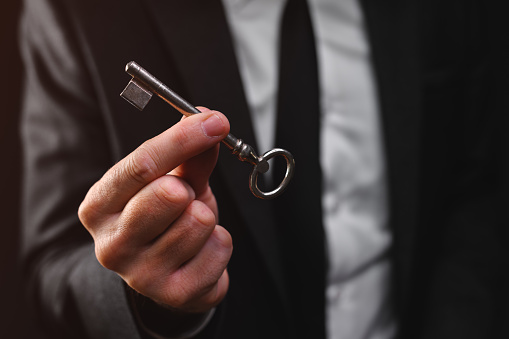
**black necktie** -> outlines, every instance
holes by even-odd
[[[276,146],[289,150],[294,155],[296,163],[295,175],[286,192],[274,200],[277,210],[279,235],[287,289],[293,318],[292,326],[298,338],[325,338],[324,318],[325,314],[325,254],[321,207],[321,173],[319,161],[319,94],[317,61],[314,36],[308,6],[306,0],[288,0],[283,16],[280,40],[280,66]],[[284,173],[280,163],[276,163],[275,173]],[[277,177],[274,182],[279,182]]]

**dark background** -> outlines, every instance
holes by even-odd
[[[30,311],[24,304],[20,286],[21,281],[18,269],[19,229],[19,208],[21,167],[19,133],[19,121],[20,93],[22,74],[22,68],[17,44],[18,22],[21,5],[21,0],[3,0],[0,12],[0,135],[0,291],[0,337],[5,339],[18,338],[38,338],[37,330],[34,323],[28,315]]]

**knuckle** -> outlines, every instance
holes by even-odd
[[[172,147],[177,149],[179,152],[183,153],[187,153],[189,146],[189,137],[190,133],[189,129],[185,125],[179,124],[179,128],[175,128],[172,130],[173,134],[172,141]]]
[[[192,216],[197,222],[197,226],[201,226],[206,229],[212,229],[216,224],[216,217],[212,210],[208,206],[202,202],[195,199],[187,208],[186,212]]]
[[[181,180],[175,177],[168,175],[161,180],[154,193],[161,202],[168,207],[173,207],[178,206],[180,207],[187,206],[195,197],[194,191],[185,183]]]
[[[213,236],[214,236],[217,242],[223,250],[222,252],[226,255],[227,255],[228,260],[233,250],[233,240],[230,233],[225,229],[222,227],[218,225],[219,226],[216,226],[213,232]]]
[[[99,263],[104,267],[110,270],[114,271],[118,273],[122,270],[123,265],[128,259],[128,252],[126,247],[123,243],[120,236],[112,233],[118,233],[116,232],[108,232],[103,230],[98,238],[96,236],[95,243],[95,251],[96,257]]]
[[[153,274],[146,268],[144,269],[143,265],[138,265],[133,269],[132,269],[126,274],[122,275],[122,279],[125,281],[127,285],[143,294],[149,294],[153,290],[152,286],[154,285],[154,281]]]
[[[92,231],[93,227],[99,218],[100,204],[100,199],[96,195],[96,185],[94,185],[89,191],[84,199],[80,204],[78,208],[77,215],[83,226],[90,232]]]
[[[201,290],[206,291],[214,287],[221,277],[228,264],[230,257],[231,256],[227,253],[224,252],[220,254],[216,253],[213,257],[214,263],[202,269],[201,279],[198,282]]]
[[[92,219],[91,210],[88,205],[84,200],[80,205],[78,209],[78,217],[82,224],[88,229],[89,229],[89,225],[92,223]]]
[[[143,144],[133,152],[131,157],[128,158],[126,169],[126,173],[129,177],[138,182],[142,184],[145,184],[152,181],[157,178],[158,173],[157,158],[149,149],[146,145],[147,144]]]
[[[210,283],[206,276],[202,274],[192,274],[188,271],[184,270],[175,271],[170,277],[170,281],[166,293],[166,298],[170,306],[181,309],[185,309],[190,306],[208,290]]]
[[[118,266],[118,260],[113,251],[106,246],[104,246],[96,242],[95,251],[96,257],[99,263],[104,267],[111,270],[116,271]]]
[[[166,303],[172,307],[179,309],[184,309],[190,303],[193,298],[193,292],[188,288],[186,288],[185,284],[180,283],[176,283],[169,287],[166,292],[165,298]]]
[[[184,269],[174,272],[170,277],[168,287],[165,292],[165,303],[178,309],[189,309],[198,308],[202,310],[211,308],[218,304],[224,296],[224,293],[218,293],[219,281],[226,267],[213,269],[209,267],[200,271],[200,273],[194,272]]]
[[[213,307],[219,304],[224,297],[224,294],[221,294],[217,293],[218,284],[217,280],[214,284],[209,287],[208,291],[205,295],[203,302],[210,306],[208,307]]]

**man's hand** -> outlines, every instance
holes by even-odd
[[[178,310],[190,312],[205,312],[218,304],[226,294],[229,282],[226,267],[232,253],[232,242],[230,234],[222,227],[217,224],[218,213],[215,198],[208,184],[208,179],[216,163],[219,143],[229,133],[229,122],[223,114],[206,109],[201,109],[203,113],[188,117],[156,137],[147,141],[113,167],[91,188],[79,209],[80,220],[94,238],[96,255],[102,265],[118,273],[130,287],[157,302]]]

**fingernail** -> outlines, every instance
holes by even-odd
[[[225,127],[223,122],[222,121],[218,116],[214,114],[202,122],[202,127],[203,131],[207,136],[212,137],[216,137],[222,135],[224,132]]]

